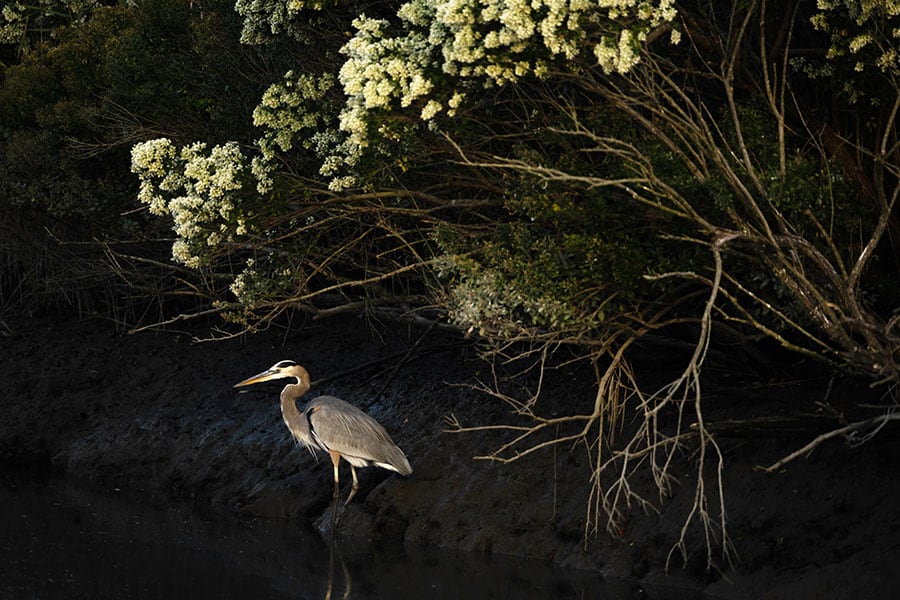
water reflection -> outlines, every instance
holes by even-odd
[[[332,534],[329,546],[329,567],[326,591],[324,598],[326,600],[331,600],[334,587],[335,575],[335,557],[336,555],[343,575],[344,589],[341,598],[346,600],[350,597],[352,589],[352,578],[346,564],[340,552],[339,544],[336,538]]]
[[[563,572],[546,563],[479,554],[457,553],[343,537],[330,544],[309,528],[295,523],[260,521],[238,524],[212,516],[203,516],[186,506],[155,508],[118,495],[100,495],[57,481],[41,481],[6,475],[0,481],[0,598],[207,598],[396,599],[515,598],[525,600],[543,598],[599,598],[613,600],[634,597],[635,590],[626,584],[602,582],[595,574]]]

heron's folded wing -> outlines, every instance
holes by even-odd
[[[308,417],[313,435],[324,448],[339,453],[355,466],[362,466],[373,464],[407,475],[413,472],[404,453],[398,448],[384,428],[371,417],[356,407],[340,399],[329,396],[322,396],[315,399],[309,403],[305,411]]]

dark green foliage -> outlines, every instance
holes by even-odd
[[[23,53],[0,71],[0,211],[22,215],[17,226],[32,223],[36,231],[20,239],[40,239],[61,226],[67,233],[52,233],[71,241],[158,238],[169,226],[137,209],[137,182],[130,170],[130,153],[133,143],[164,136],[180,141],[207,140],[215,143],[231,139],[253,139],[252,110],[267,84],[287,70],[291,53],[275,43],[263,53],[239,45],[238,36],[241,24],[229,1],[219,0],[150,0],[134,6],[123,4],[95,10],[88,21],[59,29]],[[160,247],[148,246],[155,259],[167,259],[156,255]],[[26,257],[13,246],[2,250]],[[34,284],[47,290],[55,287],[41,284],[37,275]]]
[[[134,205],[135,182],[129,171],[129,154],[132,143],[153,137],[167,136],[179,140],[203,139],[213,142],[251,137],[250,114],[261,93],[266,76],[252,77],[270,61],[260,60],[235,41],[239,25],[227,2],[216,1],[189,3],[178,0],[152,0],[132,9],[123,5],[99,10],[84,25],[58,30],[54,40],[37,46],[23,57],[21,63],[5,69],[0,92],[0,136],[5,158],[0,167],[0,195],[5,203],[38,203],[56,215],[77,217],[113,227],[122,211]]]

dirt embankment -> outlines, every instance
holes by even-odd
[[[754,469],[796,449],[812,437],[804,432],[723,437],[729,528],[739,559],[733,571],[705,573],[703,556],[665,578],[662,569],[695,492],[689,480],[654,514],[635,513],[617,541],[602,535],[584,545],[583,532],[588,489],[587,453],[582,445],[541,453],[507,466],[470,459],[496,446],[498,437],[445,434],[444,416],[452,413],[464,424],[502,422],[509,410],[500,402],[462,385],[491,376],[471,348],[444,334],[382,328],[375,336],[363,321],[351,319],[263,333],[216,344],[196,344],[188,333],[121,335],[104,322],[49,319],[9,322],[13,335],[0,339],[0,392],[5,416],[0,423],[0,462],[51,464],[71,476],[148,492],[153,497],[190,499],[235,513],[316,520],[328,512],[332,469],[295,446],[279,415],[277,382],[237,394],[232,384],[285,358],[305,364],[314,380],[346,373],[314,388],[313,394],[335,394],[365,409],[385,426],[410,459],[415,471],[409,479],[374,468],[360,472],[360,492],[345,516],[344,527],[362,536],[402,539],[412,543],[539,557],[611,575],[640,578],[649,591],[654,584],[676,585],[717,598],[890,598],[900,585],[900,484],[898,435],[888,430],[864,447],[849,449],[834,441],[771,476]],[[712,409],[752,404],[778,412],[783,406],[811,406],[824,395],[823,382],[751,388],[747,381],[709,390],[705,399]],[[588,379],[562,370],[556,373],[545,410],[564,411],[591,397]],[[831,395],[864,393],[848,387]],[[686,455],[685,476],[693,457]]]

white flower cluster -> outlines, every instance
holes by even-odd
[[[280,82],[269,87],[264,94],[260,103],[253,112],[254,125],[267,129],[269,133],[260,144],[265,149],[272,148],[276,145],[284,152],[292,148],[296,134],[305,129],[316,129],[324,118],[318,109],[322,100],[335,84],[335,78],[329,74],[318,77],[306,74],[299,74],[289,71]]]
[[[99,0],[32,0],[28,2],[17,1],[3,2],[0,11],[0,44],[20,44],[25,36],[29,28],[48,29],[56,25],[83,22],[100,3]]]
[[[237,0],[235,4],[235,11],[244,18],[241,38],[241,42],[247,44],[263,44],[270,41],[276,36],[286,34],[296,39],[305,40],[309,30],[304,26],[295,26],[302,11],[306,9],[321,9],[324,4],[322,0]]]
[[[532,73],[541,75],[547,67],[547,59],[560,56],[571,60],[582,52],[586,35],[584,25],[588,22],[610,21],[622,17],[629,17],[647,20],[662,14],[655,10],[647,11],[648,2],[614,2],[582,0],[453,0],[437,3],[430,39],[442,48],[444,61],[442,67],[447,74],[484,78],[495,84],[502,84]]]
[[[426,122],[442,112],[453,115],[465,97],[465,92],[454,91],[448,96],[435,94],[438,78],[449,77],[474,81],[486,86],[514,82],[527,75],[545,76],[551,61],[558,58],[573,59],[585,50],[587,35],[585,27],[590,22],[591,29],[602,32],[594,51],[601,68],[608,72],[626,73],[638,63],[641,47],[651,29],[672,22],[676,16],[675,0],[410,0],[397,11],[402,25],[401,35],[392,35],[388,21],[363,17],[355,20],[356,34],[342,49],[348,58],[340,72],[340,81],[349,100],[341,115],[340,128],[349,134],[350,148],[364,149],[369,141],[371,112],[421,104],[419,117]],[[678,36],[673,33],[671,41],[677,44]]]
[[[234,277],[235,278],[229,288],[239,302],[246,305],[252,305],[258,294],[257,284],[260,278],[260,274],[255,267],[256,262],[254,258],[248,258],[244,269]]]
[[[451,319],[458,325],[471,331],[476,331],[481,335],[494,335],[509,336],[538,324],[545,325],[550,323],[560,328],[570,315],[571,309],[554,298],[542,294],[534,296],[524,292],[511,282],[509,277],[490,269],[467,258],[444,256],[439,267],[440,276],[445,277],[452,275],[459,279],[448,291],[447,302]]]
[[[349,133],[351,145],[363,148],[368,144],[366,113],[373,109],[388,109],[395,101],[402,107],[406,107],[431,92],[433,85],[428,74],[434,63],[431,47],[427,39],[421,32],[413,31],[402,37],[391,37],[386,32],[388,24],[385,20],[370,19],[363,15],[353,21],[358,33],[340,50],[348,57],[339,74],[340,81],[348,98],[346,106],[340,117],[340,128]]]
[[[247,234],[247,225],[239,206],[240,193],[247,183],[247,162],[236,143],[231,142],[208,150],[205,143],[196,143],[177,149],[170,140],[163,138],[136,144],[132,149],[132,171],[140,176],[139,200],[149,205],[152,214],[171,216],[174,222],[173,228],[177,236],[173,249],[173,258],[190,267],[201,266],[205,251],[236,235]]]
[[[253,114],[254,124],[264,130],[264,135],[256,142],[261,154],[252,160],[252,171],[257,180],[257,188],[260,193],[267,193],[272,187],[272,172],[276,166],[274,161],[277,151],[287,152],[293,148],[299,137],[301,146],[322,158],[332,156],[345,138],[330,126],[336,117],[336,110],[329,110],[331,105],[324,100],[337,82],[332,74],[317,76],[289,71],[279,83],[274,84],[267,89]]]
[[[275,298],[281,298],[292,293],[297,293],[296,270],[285,266],[277,261],[271,259],[271,255],[260,259],[248,258],[242,271],[236,275],[229,288],[239,303],[245,307],[251,307],[261,302],[265,302]]]
[[[900,4],[900,0],[818,0],[817,5],[818,12],[811,19],[813,27],[831,35],[831,44],[826,57],[831,60],[845,60],[849,57],[855,60],[854,67],[855,71],[862,71],[874,67],[885,73],[900,74]]]
[[[607,73],[628,73],[640,62],[640,50],[647,38],[647,34],[653,29],[676,20],[677,12],[674,0],[598,0],[599,7],[607,11],[605,16],[612,21],[627,24],[618,28],[618,34],[608,34],[601,36],[600,42],[594,46],[594,53],[601,68]],[[680,34],[677,29],[672,31],[670,39],[672,44],[679,44]]]
[[[618,41],[606,35],[594,48],[594,52],[600,66],[607,73],[628,73],[639,61],[638,47],[646,39],[646,32],[636,32],[629,30],[621,30]]]

